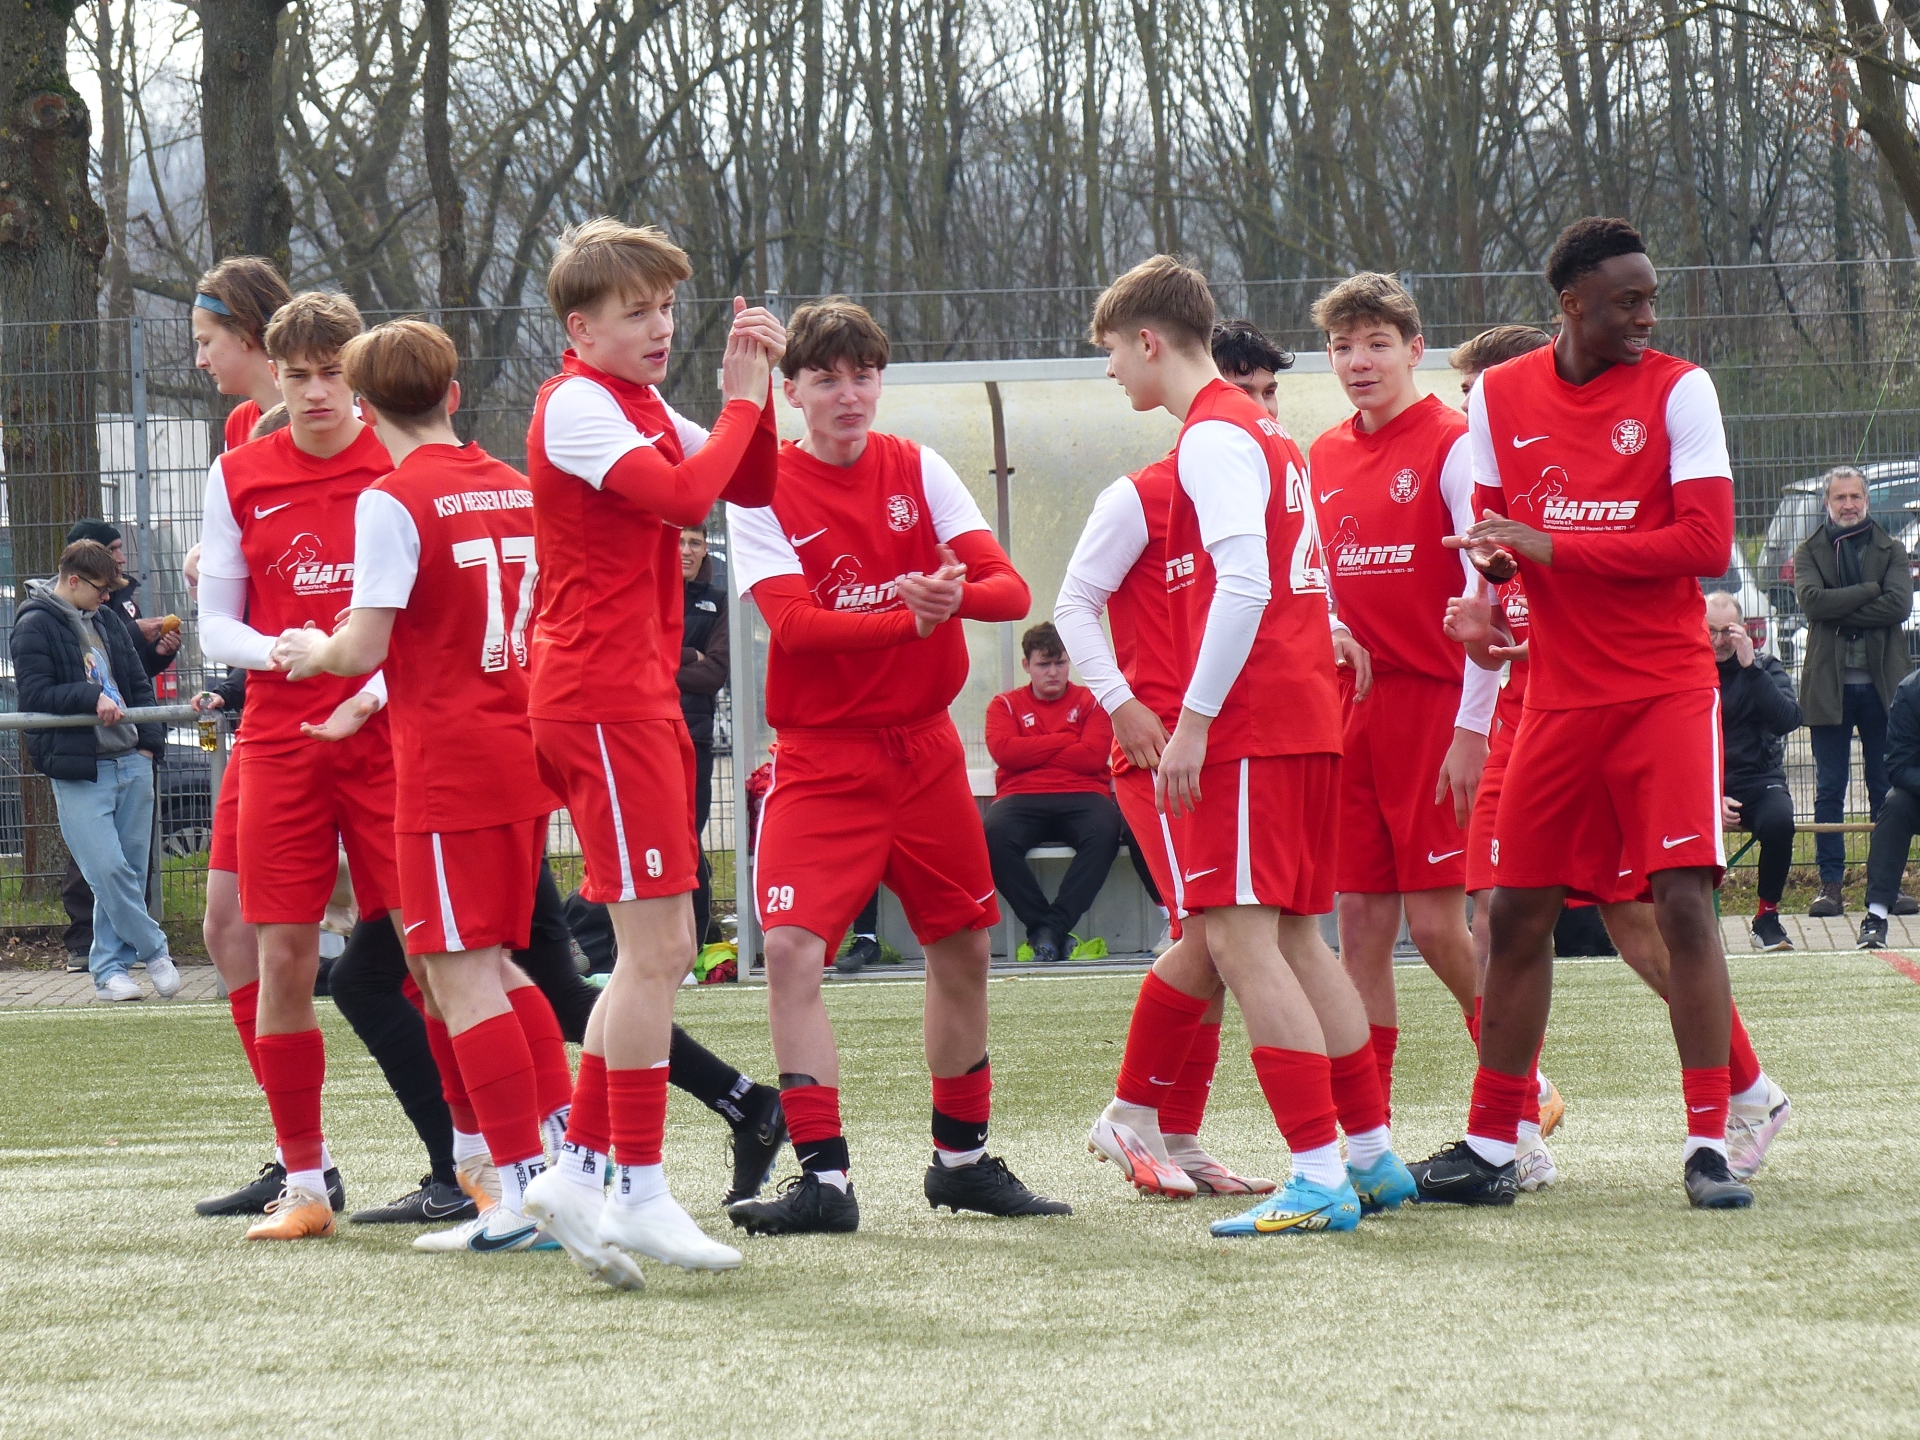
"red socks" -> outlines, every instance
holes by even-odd
[[[1696,1069],[1681,1069],[1683,1092],[1688,1113],[1688,1139],[1701,1139],[1724,1145],[1730,1090],[1728,1066]]]
[[[566,1137],[568,1145],[605,1155],[612,1150],[608,1074],[604,1057],[583,1051],[579,1073],[573,1092]]]
[[[1732,1008],[1729,1049],[1730,1086],[1732,1093],[1741,1093],[1751,1088],[1760,1079],[1761,1067],[1736,1006]]]
[[[958,1077],[931,1077],[933,1114],[932,1137],[936,1148],[956,1154],[980,1150],[986,1143],[990,1115],[992,1083],[990,1063],[984,1058],[976,1067]]]
[[[1197,1135],[1201,1127],[1219,1057],[1221,1025],[1217,1022],[1197,1026],[1179,1081],[1163,1098],[1159,1108],[1160,1127],[1163,1134]]]
[[[842,1131],[838,1087],[807,1085],[782,1089],[781,1101],[792,1142],[798,1148],[815,1142],[841,1137]]]
[[[263,1088],[266,1093],[284,1165],[289,1172],[322,1170],[323,1138],[321,1119],[321,1094],[325,1077],[325,1053],[322,1035],[317,1028],[301,1032],[258,1036],[255,1045]]]
[[[1331,1089],[1330,1061],[1323,1055],[1262,1046],[1252,1049],[1251,1058],[1258,1080],[1289,1150],[1297,1153],[1334,1145],[1336,1138],[1336,1111]]]
[[[228,993],[231,1015],[256,1083],[264,1085],[260,1064],[256,1051],[255,1029],[259,995],[259,984],[257,980]]]
[[[423,1012],[429,1047],[440,1074],[444,1098],[450,1110],[454,1129],[466,1134],[479,1133],[479,1125],[465,1088],[452,1040],[445,1021]]]
[[[1347,1055],[1330,1058],[1329,1065],[1331,1094],[1341,1128],[1350,1136],[1386,1126],[1388,1122],[1387,1108],[1380,1090],[1378,1071],[1372,1046],[1365,1045]]]
[[[1517,1143],[1518,1127],[1529,1095],[1537,1096],[1537,1082],[1531,1073],[1517,1076],[1492,1070],[1483,1065],[1476,1070],[1466,1134],[1511,1147]]]
[[[516,1015],[510,1012],[494,1016],[450,1038],[472,1111],[495,1165],[502,1168],[543,1154],[535,1111],[535,1078],[532,1058]]]
[[[1399,1033],[1398,1028],[1369,1024],[1371,1047],[1377,1068],[1381,1097],[1390,1117],[1393,1068]]]
[[[655,1066],[633,1069],[610,1069],[606,1071],[607,1100],[615,1158],[621,1166],[649,1166],[661,1164],[666,1113],[669,1065],[664,1061]]]
[[[1158,1110],[1170,1090],[1177,1086],[1200,1021],[1210,1002],[1180,992],[1149,971],[1141,986],[1132,1015],[1115,1094],[1124,1103]]]
[[[528,1047],[535,1076],[537,1115],[541,1120],[570,1104],[573,1086],[564,1040],[551,1004],[537,986],[528,985],[509,991],[508,997]]]

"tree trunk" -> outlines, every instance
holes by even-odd
[[[449,105],[450,77],[450,0],[424,0],[428,39],[422,78],[423,106],[422,136],[425,164],[435,206],[438,274],[437,294],[441,323],[455,343],[464,369],[470,362],[473,331],[466,242],[463,182],[452,157]],[[477,411],[456,412],[455,421],[463,438],[473,438]]]
[[[98,362],[98,272],[107,244],[106,217],[89,190],[89,111],[66,74],[66,44],[75,9],[74,0],[0,0],[0,318],[0,415],[17,605],[24,596],[19,579],[52,574],[71,522],[99,511],[99,455],[94,387]],[[66,858],[48,785],[36,775],[23,777],[24,899],[54,899],[61,888]]]
[[[1682,236],[1681,254],[1691,269],[1686,286],[1689,316],[1699,316],[1705,311],[1705,268],[1708,262],[1698,200],[1698,180],[1692,112],[1692,54],[1676,0],[1661,0],[1665,37],[1670,142],[1675,159],[1677,195]]]
[[[212,259],[245,254],[267,257],[285,274],[290,265],[291,195],[279,172],[279,138],[274,89],[274,67],[279,48],[278,18],[287,0],[202,0],[198,7],[202,32],[201,116],[206,206]]]
[[[1920,147],[1906,118],[1904,85],[1870,58],[1886,56],[1886,32],[1872,0],[1844,0],[1844,22],[1850,41],[1864,53],[1855,61],[1860,125],[1874,141],[1909,214],[1920,220]]]

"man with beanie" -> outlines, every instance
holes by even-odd
[[[97,716],[98,726],[24,731],[33,765],[52,782],[62,834],[95,896],[90,964],[97,1000],[117,1001],[143,998],[128,968],[144,962],[157,995],[168,999],[181,988],[164,933],[145,909],[145,881],[151,843],[155,770],[165,732],[158,723],[126,724],[125,710],[155,703],[151,684],[123,625],[100,614],[120,580],[119,568],[105,545],[89,539],[67,545],[54,580],[28,582],[29,597],[18,613],[12,635],[12,655],[22,711]]]
[[[1897,686],[1910,668],[1907,642],[1900,628],[1911,613],[1913,586],[1907,550],[1870,516],[1866,480],[1858,469],[1842,465],[1825,476],[1826,519],[1795,551],[1795,594],[1809,626],[1799,697],[1817,769],[1815,822],[1834,823],[1844,819],[1853,733],[1858,730],[1871,814],[1877,818],[1888,788],[1885,755],[1887,710]],[[1818,835],[1815,843],[1822,887],[1807,913],[1817,918],[1843,915],[1844,837],[1838,833]],[[1913,913],[1904,897],[1897,913]]]

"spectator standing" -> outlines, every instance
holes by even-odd
[[[22,711],[98,716],[98,726],[24,731],[32,763],[52,782],[62,834],[95,896],[90,964],[97,1000],[117,1001],[143,998],[128,968],[142,962],[158,996],[169,999],[181,986],[164,933],[144,908],[157,767],[165,729],[155,722],[136,726],[124,720],[126,709],[153,704],[153,689],[125,625],[102,609],[121,583],[119,569],[105,545],[83,539],[67,546],[53,581],[32,581],[13,628],[12,657]]]
[[[718,937],[711,933],[712,875],[702,836],[711,813],[714,729],[718,691],[728,683],[730,658],[726,587],[713,583],[713,567],[704,526],[691,526],[681,529],[680,556],[685,589],[683,647],[677,676],[683,714],[695,751],[695,835],[699,845],[698,884],[694,899],[697,941],[702,947]]]
[[[1896,689],[1888,714],[1885,757],[1889,786],[1873,831],[1868,862],[1867,909],[1856,944],[1862,949],[1885,949],[1888,944],[1888,914],[1899,913],[1900,886],[1914,834],[1920,830],[1920,671],[1908,675]]]
[[[1884,753],[1887,710],[1895,690],[1910,668],[1907,644],[1900,627],[1910,616],[1913,590],[1908,554],[1902,545],[1870,516],[1866,480],[1859,470],[1844,465],[1829,471],[1825,483],[1826,520],[1795,551],[1795,595],[1809,627],[1799,698],[1817,767],[1815,822],[1832,824],[1843,819],[1850,774],[1852,736],[1858,731],[1871,813],[1877,818],[1888,784]],[[1807,912],[1813,917],[1843,915],[1844,838],[1838,834],[1820,834],[1815,842],[1822,888]]]
[[[1719,673],[1724,760],[1723,776],[1724,820],[1751,832],[1759,840],[1758,905],[1752,928],[1753,941],[1762,952],[1792,949],[1777,911],[1791,860],[1795,830],[1793,802],[1784,771],[1785,737],[1803,723],[1790,676],[1776,657],[1756,652],[1736,596],[1716,591],[1705,598],[1705,618]]]
[[[150,677],[160,675],[173,664],[182,640],[177,618],[170,629],[163,618],[144,618],[135,597],[140,583],[127,572],[125,543],[118,528],[101,519],[88,518],[75,523],[65,539],[68,545],[80,540],[93,540],[107,547],[119,570],[120,584],[102,607],[100,614],[116,616],[125,624],[145,673]],[[63,889],[63,906],[70,920],[62,939],[68,956],[67,967],[70,972],[89,969],[93,937],[94,896],[78,864],[70,854]]]
[[[1022,637],[1022,663],[1030,684],[994,697],[986,708],[986,744],[996,764],[996,797],[984,820],[995,884],[1023,924],[1036,961],[1050,963],[1067,957],[1069,934],[1101,889],[1118,851],[1124,822],[1111,793],[1109,764],[1113,725],[1089,689],[1070,682],[1070,664],[1061,638],[1051,622],[1030,627]],[[1026,850],[1045,843],[1069,844],[1076,852],[1056,896],[1049,901],[1027,861]]]

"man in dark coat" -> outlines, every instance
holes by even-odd
[[[1803,723],[1790,676],[1775,657],[1756,652],[1737,598],[1723,591],[1706,596],[1706,621],[1720,676],[1724,763],[1722,792],[1726,819],[1759,838],[1758,907],[1751,929],[1756,947],[1766,952],[1793,948],[1777,913],[1791,859],[1795,831],[1793,802],[1784,770],[1784,738]]]
[[[1895,690],[1887,724],[1886,763],[1890,786],[1874,826],[1868,862],[1867,910],[1857,942],[1860,949],[1885,949],[1888,945],[1888,914],[1899,912],[1900,887],[1913,837],[1920,828],[1920,671],[1909,674]]]
[[[1876,818],[1888,785],[1884,755],[1887,706],[1910,666],[1907,639],[1901,628],[1911,614],[1913,587],[1908,555],[1903,546],[1869,517],[1866,481],[1857,469],[1839,466],[1826,476],[1826,519],[1795,552],[1795,594],[1809,628],[1799,699],[1817,767],[1815,822],[1832,823],[1844,819],[1852,736],[1858,730],[1870,809]],[[1821,834],[1815,842],[1822,888],[1808,911],[1813,917],[1843,914],[1844,838],[1838,834]]]
[[[161,724],[128,724],[126,710],[154,704],[153,687],[122,622],[104,610],[121,577],[109,550],[96,541],[82,540],[66,547],[54,580],[28,582],[29,597],[16,616],[11,647],[21,711],[97,717],[98,725],[23,731],[31,762],[52,782],[63,838],[95,895],[90,963],[96,999],[114,1001],[143,998],[128,969],[144,963],[156,993],[165,999],[178,991],[181,980],[169,956],[166,935],[146,911],[146,878],[151,843],[156,767],[165,737]]]

